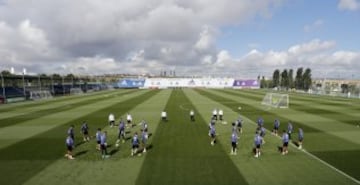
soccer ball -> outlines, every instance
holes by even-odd
[[[115,146],[118,147],[119,147],[119,144],[117,142]]]
[[[239,106],[238,109],[239,110],[243,109]]]

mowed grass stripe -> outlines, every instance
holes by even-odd
[[[100,109],[110,106],[118,102],[126,100],[144,93],[147,91],[137,91],[130,94],[119,96],[114,95],[112,99],[106,99],[102,101],[91,104],[85,105],[68,111],[64,111],[51,114],[35,119],[11,126],[5,127],[0,129],[0,149],[4,148],[32,137],[41,133],[46,132],[52,129],[83,116],[95,112]]]
[[[207,133],[208,128],[206,123],[202,118],[198,117],[195,123],[190,122],[189,117],[189,111],[181,108],[179,104],[187,104],[193,107],[191,103],[184,94],[183,90],[173,90],[169,100],[165,109],[168,114],[169,121],[165,123],[161,123],[156,131],[152,142],[153,146],[152,152],[148,153],[143,164],[142,169],[136,181],[136,185],[147,184],[177,184],[181,185],[188,184],[205,184],[209,185],[214,184],[248,184],[246,182],[219,143],[214,146],[210,146],[210,139]],[[195,110],[196,114],[199,111]]]
[[[68,100],[65,98],[61,98],[61,101],[52,103],[53,102],[50,102],[43,104],[38,105],[37,103],[28,103],[25,105],[35,105],[32,107],[27,107],[17,106],[14,110],[10,111],[0,112],[0,117],[3,119],[32,113],[38,111],[46,109],[54,108],[63,105],[61,106],[66,106],[69,102],[73,102],[73,103],[87,99],[97,96],[98,97],[103,97],[115,95],[120,91],[106,91],[108,92],[104,92],[104,94],[96,94],[81,96],[71,96],[72,98],[76,97],[78,98]],[[6,108],[9,105],[5,105]],[[43,102],[47,102],[46,100]]]
[[[32,112],[28,112],[28,113],[17,116],[0,119],[0,128],[6,127],[7,126],[11,126],[27,121],[34,119],[37,119],[43,116],[45,116],[54,113],[71,110],[85,105],[91,104],[108,99],[113,98],[111,95],[113,95],[122,96],[120,95],[131,93],[130,91],[123,91],[121,92],[116,92],[106,96],[102,95],[93,96],[85,98],[77,97],[81,100],[78,100],[74,102],[70,102],[64,105],[65,104],[56,105],[50,108],[47,108],[44,104],[45,108],[44,109]],[[21,110],[17,110],[20,111],[21,113]]]
[[[281,145],[281,141],[278,137],[272,136],[268,131],[265,137],[266,144],[262,146],[262,154],[260,158],[255,158],[252,152],[253,146],[254,132],[256,128],[256,123],[243,115],[240,115],[244,121],[243,128],[243,132],[240,136],[237,155],[230,157],[249,184],[263,185],[274,184],[308,184],[306,185],[331,184],[344,185],[355,184],[349,179],[347,179],[342,175],[310,157],[301,151],[293,147],[289,147],[289,154],[285,156],[281,155],[278,149]],[[239,114],[239,111],[235,111],[224,105],[199,94],[193,90],[185,90],[187,96],[206,118],[215,107],[224,110],[224,117],[227,123],[228,124],[217,124],[217,129],[218,137],[223,146],[226,151],[230,149],[231,145],[229,140],[232,130],[231,122],[238,118]],[[309,174],[313,175],[309,179]],[[284,177],[291,177],[289,178],[282,178]]]
[[[263,95],[254,95],[256,91],[255,89],[253,94],[248,92],[229,90],[219,91],[219,90],[215,92],[225,93],[232,96],[236,96],[238,98],[244,98],[252,102],[247,104],[255,108],[254,110],[259,111],[261,110],[262,112],[267,113],[267,112],[278,115],[281,117],[285,118],[286,124],[289,119],[294,125],[301,124],[297,122],[302,122],[303,129],[306,129],[306,132],[318,132],[341,131],[348,131],[353,130],[354,127],[350,126],[349,124],[345,124],[335,119],[330,119],[327,117],[316,114],[313,114],[294,109],[291,107],[287,109],[282,109],[270,108],[259,103],[262,101]],[[316,100],[314,100],[312,104],[303,104],[302,110],[306,108],[311,111],[313,103],[316,107]],[[291,119],[288,117],[298,117],[302,115],[305,115],[300,119]],[[336,128],[333,128],[335,124],[332,122],[340,123],[336,125]],[[315,122],[316,120],[316,124],[309,124],[309,122]],[[304,122],[305,118],[307,121],[307,123]],[[315,119],[310,120],[310,117]],[[339,112],[337,115],[341,115]],[[353,140],[347,140],[350,142]],[[246,111],[245,109],[241,111]],[[287,125],[282,125],[285,126]]]
[[[27,185],[68,184],[87,185],[110,184],[134,184],[146,155],[154,150],[149,147],[147,153],[140,156],[130,157],[130,151],[131,145],[129,139],[126,143],[121,143],[119,147],[115,148],[114,144],[117,138],[118,127],[112,127],[107,126],[103,129],[108,131],[108,143],[110,146],[108,151],[113,153],[110,158],[103,160],[99,160],[101,156],[99,151],[95,150],[95,142],[94,140],[86,144],[81,145],[75,149],[79,152],[86,150],[82,155],[78,155],[75,161],[70,161],[64,158],[53,163],[24,183]],[[148,123],[150,133],[155,131],[158,125],[160,113],[164,108],[171,93],[171,90],[161,90],[160,92],[128,111],[133,115],[133,119],[137,124],[141,119],[145,119]],[[139,132],[140,126],[137,126],[127,130],[134,134],[135,131]],[[120,113],[115,110],[114,111],[116,118],[120,117]],[[148,144],[151,145],[152,137],[150,137]]]
[[[219,101],[221,100],[222,104],[229,106],[234,110],[238,110],[238,107],[241,107],[245,109],[241,109],[241,113],[245,115],[252,120],[256,122],[259,117],[262,117],[265,121],[265,127],[270,130],[272,129],[274,120],[277,119],[279,120],[281,124],[280,126],[280,130],[285,129],[287,128],[287,124],[289,120],[288,118],[284,118],[283,116],[272,113],[270,111],[263,109],[258,109],[255,105],[261,104],[259,103],[262,102],[258,100],[257,97],[251,96],[253,95],[248,95],[241,92],[237,92],[225,90],[217,90],[217,92],[223,93],[244,98],[251,102],[248,103],[244,101],[245,102],[238,102],[228,98],[224,99],[223,97],[218,96],[211,96],[213,100],[217,99]],[[321,131],[315,128],[305,125],[301,125],[303,130],[307,133],[314,133],[321,132]],[[300,126],[299,125],[298,120],[291,120],[292,124],[296,127]],[[208,95],[210,95],[209,91],[205,92],[206,91],[198,91],[201,93],[205,93]],[[286,111],[284,108],[282,111]]]
[[[286,93],[295,95],[299,97],[306,98],[311,98],[309,99],[316,98],[321,98],[322,103],[329,103],[329,105],[342,104],[346,105],[347,104],[352,103],[355,101],[360,102],[360,99],[356,98],[350,98],[339,96],[324,95],[312,94],[295,92],[279,91],[274,91],[267,89],[259,89],[254,92],[255,94],[260,93],[266,93],[270,91],[271,92]],[[242,89],[242,91],[249,92],[253,92],[253,90],[251,89]],[[354,104],[352,105],[358,106],[360,106],[356,104]]]
[[[290,94],[290,100],[289,105],[291,109],[300,111],[331,119],[354,126],[360,124],[360,114],[356,114],[357,111],[355,110],[347,104],[343,104],[335,106],[330,106],[322,103],[322,98],[320,97],[305,98],[299,97],[295,94]],[[256,98],[260,103],[265,95],[265,94],[261,93],[251,92],[245,91],[241,94],[246,94],[250,97]]]
[[[317,100],[318,104],[337,107],[340,106],[346,106],[351,108],[355,110],[360,110],[360,99],[356,98],[349,98],[333,96],[319,95],[292,92],[280,91],[259,90],[256,90],[256,91],[244,89],[243,92],[246,93],[253,94],[264,95],[269,92],[278,93],[285,93],[295,97],[299,100],[308,100],[312,101],[313,99]]]
[[[45,99],[33,101],[19,102],[17,103],[5,104],[1,106],[0,107],[0,113],[8,112],[12,111],[16,111],[20,108],[22,109],[29,108],[33,109],[35,107],[49,104],[50,103],[57,103],[66,101],[75,100],[81,97],[98,95],[100,94],[102,95],[114,92],[109,90],[107,91],[102,91],[87,93],[79,95],[63,96],[58,97],[54,97],[51,99]]]
[[[307,135],[306,126],[300,122],[302,121],[297,119],[295,123],[293,118],[292,122],[295,129],[300,127],[304,129],[305,135],[305,146],[306,150],[313,154],[337,168],[355,178],[360,180],[360,173],[358,173],[360,170],[360,160],[354,160],[351,158],[343,158],[347,156],[343,153],[349,152],[352,156],[356,155],[360,156],[360,150],[355,149],[342,152],[332,152],[331,155],[327,155],[325,150],[332,147],[336,150],[336,147],[353,148],[358,148],[359,146],[355,144],[341,138],[326,133],[319,130],[316,134]],[[238,104],[230,103],[238,100],[234,100],[215,94],[212,92],[201,90],[196,90],[201,94],[209,98],[219,102],[229,107],[235,111],[238,109],[239,104],[245,109],[250,110],[250,112],[245,111],[241,111],[241,113],[252,120],[256,120],[260,116],[264,117],[265,123],[265,127],[269,130],[271,130],[273,125],[272,121],[276,118],[280,119],[284,130],[288,119],[284,118],[278,114],[258,109],[250,103],[242,104],[240,103]],[[297,138],[296,129],[294,134],[292,134],[292,138]],[[231,92],[224,91],[221,93],[230,94],[234,94]],[[266,124],[268,119],[271,121],[271,124]],[[254,100],[254,104],[259,101]],[[340,160],[332,160],[335,158]],[[253,113],[258,112],[258,115]],[[238,96],[240,94],[234,93]],[[322,152],[322,148],[324,151]]]
[[[332,143],[335,141],[339,141],[344,140],[347,144],[343,145],[339,148],[335,148],[338,150],[358,150],[360,143],[359,132],[359,128],[349,124],[344,123],[334,119],[331,119],[325,116],[315,115],[317,114],[311,114],[293,109],[291,107],[287,109],[282,109],[270,108],[266,106],[260,105],[260,97],[252,97],[255,95],[250,95],[247,93],[243,93],[243,91],[225,90],[224,92],[231,96],[238,98],[242,98],[246,97],[246,99],[252,102],[247,103],[256,109],[261,110],[275,114],[292,121],[296,124],[301,121],[301,125],[306,129],[304,126],[311,128],[318,131],[324,132],[335,137],[332,139],[327,138],[320,147],[315,147],[324,150],[334,150]],[[304,104],[303,106],[311,110],[313,105],[317,105],[315,100],[312,104]],[[339,114],[337,115],[346,117],[348,116]],[[319,135],[312,133],[315,137]],[[343,107],[344,111],[347,107]],[[309,129],[305,132],[309,133]],[[257,90],[253,91],[257,93]],[[359,139],[353,139],[357,137]]]
[[[35,136],[23,141],[2,149],[0,151],[0,174],[2,174],[2,178],[0,178],[0,184],[7,184],[11,181],[11,184],[21,184],[55,161],[63,156],[65,148],[64,142],[66,137],[66,132],[70,124],[74,124],[76,129],[78,132],[82,121],[87,120],[91,123],[90,125],[92,133],[94,133],[95,128],[102,127],[107,124],[106,116],[114,110],[121,108],[123,103],[134,106],[155,95],[159,91],[148,91],[138,96],[127,100],[99,110],[96,112],[91,113],[78,118],[70,122],[54,128],[44,133]],[[78,145],[81,140],[81,137],[77,131],[75,141]],[[75,154],[77,152],[75,148]]]

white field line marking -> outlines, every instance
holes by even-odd
[[[337,172],[341,174],[354,182],[358,184],[360,184],[360,181],[353,177],[338,169],[330,164],[326,162],[314,155],[308,152],[303,149],[299,149],[296,145],[291,142],[290,145],[299,150],[303,152],[309,156],[317,160],[323,164],[327,166]],[[250,121],[250,123],[257,126],[257,124],[252,121]],[[279,136],[275,136],[278,137],[280,139],[282,138]],[[266,130],[271,133],[267,128]],[[245,116],[242,115],[242,117],[245,117]],[[250,120],[250,119],[246,117],[248,119]]]

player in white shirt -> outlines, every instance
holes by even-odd
[[[218,112],[219,116],[219,120],[222,121],[223,121],[223,110],[221,108]]]
[[[108,119],[110,127],[113,127],[115,123],[115,118],[114,114],[110,113]]]
[[[195,121],[195,114],[193,110],[190,110],[190,119],[191,121]]]
[[[132,126],[132,118],[131,114],[127,113],[127,124],[129,127],[129,124],[131,128]]]
[[[214,109],[212,113],[213,115],[213,119],[216,120],[217,120],[217,113],[218,115],[217,109]]]
[[[166,123],[167,119],[167,113],[164,111],[162,111],[161,114],[162,121],[165,121]]]

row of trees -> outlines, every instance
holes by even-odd
[[[264,75],[260,81],[261,83],[261,88],[275,88],[290,89],[307,90],[311,88],[312,80],[311,73],[311,69],[306,67],[305,72],[302,67],[297,69],[296,74],[294,79],[294,73],[293,69],[288,69],[290,70],[284,69],[281,73],[279,69],[276,69],[273,73],[273,75],[272,80],[265,80],[265,79]],[[260,77],[257,78],[260,79]]]

